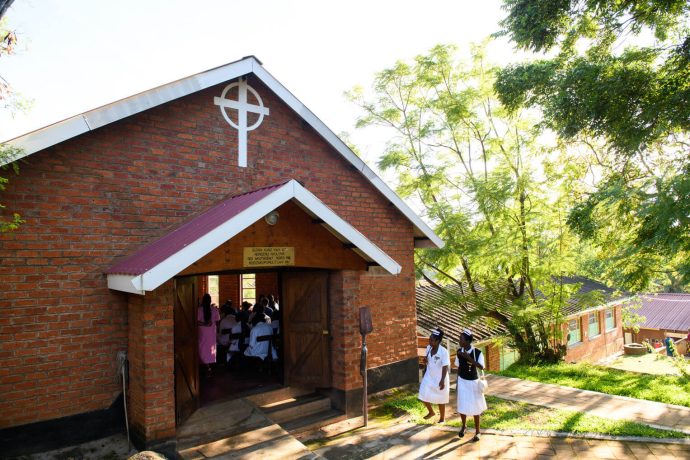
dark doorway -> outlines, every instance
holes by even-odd
[[[276,356],[262,361],[244,357],[244,351],[251,337],[251,329],[245,326],[241,328],[242,337],[233,339],[241,350],[233,352],[229,363],[226,358],[226,351],[220,342],[218,346],[216,363],[209,374],[203,367],[199,372],[200,386],[200,402],[202,406],[220,401],[236,398],[280,388],[283,384],[282,333],[280,326],[280,314],[269,314],[271,322],[268,334],[270,334],[270,345],[276,349]],[[218,276],[218,298],[221,305],[229,300],[237,311],[241,310],[242,302],[246,300],[251,304],[258,304],[261,295],[273,295],[279,298],[279,272],[249,272],[243,271],[200,276],[202,278],[213,276]],[[228,326],[222,318],[218,329],[219,335],[223,335],[223,329]],[[262,334],[263,339],[266,340],[266,334]]]
[[[199,363],[199,354],[196,317],[199,301],[203,293],[197,286],[206,286],[205,279],[208,275],[219,276],[220,291],[219,298],[220,304],[230,299],[238,309],[241,305],[243,296],[242,277],[249,272],[231,272],[176,278],[175,342],[176,406],[179,425],[199,407],[218,402],[273,390],[285,386],[315,389],[331,387],[330,354],[330,335],[328,315],[328,271],[304,271],[292,270],[280,272],[257,272],[254,301],[262,294],[277,294],[280,313],[273,343],[277,352],[277,360],[260,366],[240,358],[228,364],[221,349],[217,350],[217,360],[209,375]]]

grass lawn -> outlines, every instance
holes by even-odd
[[[641,356],[623,355],[617,358],[612,362],[605,365],[607,367],[634,372],[643,372],[648,374],[665,375],[680,375],[680,371],[672,364],[672,359],[662,354],[656,353],[649,353]]]
[[[624,371],[583,363],[573,364],[567,363],[539,366],[528,366],[515,363],[499,375],[553,384],[617,395],[690,407],[690,379],[681,376],[669,375],[655,375]]]
[[[595,433],[620,436],[638,436],[658,438],[683,438],[688,436],[679,432],[655,429],[642,424],[632,422],[612,420],[578,412],[548,408],[524,403],[505,400],[487,395],[488,410],[482,415],[481,424],[482,428],[502,429],[547,430],[574,433]],[[410,421],[419,424],[428,424],[432,423],[422,418],[426,413],[424,406],[417,398],[416,393],[399,393],[371,412],[371,417],[395,419],[402,416],[409,415]],[[460,427],[460,418],[445,422],[448,425]],[[468,417],[468,427],[471,431],[474,427],[472,417]]]

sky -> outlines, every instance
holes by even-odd
[[[370,164],[381,153],[383,140],[373,132],[355,130],[354,126],[359,110],[342,94],[356,85],[369,87],[375,74],[399,60],[408,60],[440,43],[457,45],[462,55],[469,55],[470,44],[479,42],[499,29],[498,23],[505,14],[499,0],[429,0],[425,2],[402,0],[352,0],[345,2],[302,0],[263,0],[243,1],[199,0],[195,2],[172,0],[120,0],[113,2],[98,0],[16,0],[6,15],[9,28],[17,32],[19,44],[16,54],[0,59],[0,73],[32,106],[27,112],[10,114],[7,110],[0,110],[0,141],[4,141],[63,119],[148,89],[252,55],[261,60],[265,68],[337,134],[346,132]],[[504,38],[489,47],[489,59],[502,64],[521,58]]]

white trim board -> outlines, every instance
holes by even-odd
[[[289,200],[295,200],[300,207],[310,214],[322,220],[324,226],[340,240],[356,245],[357,253],[368,261],[376,263],[392,275],[398,275],[401,271],[401,266],[377,246],[329,208],[314,195],[296,181],[293,179],[196,240],[186,246],[142,274],[107,274],[108,288],[142,295],[147,291],[153,290],[251,225]]]
[[[315,115],[267,71],[255,57],[249,56],[241,60],[175,81],[83,113],[7,141],[9,145],[22,149],[23,153],[11,160],[14,161],[79,135],[176,99],[227,81],[252,73],[301,117],[327,142],[362,174],[414,225],[415,247],[443,247],[445,243],[434,233],[432,229],[349,148]]]

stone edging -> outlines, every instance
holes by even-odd
[[[678,409],[690,411],[690,407],[660,402],[629,397],[625,396],[617,395],[590,390],[580,389],[563,385],[560,385],[552,383],[541,382],[530,380],[491,374],[487,374],[487,377],[492,376],[498,377],[500,379],[505,379],[514,381],[535,383],[536,384],[548,385],[570,389],[587,394],[596,395],[603,395],[618,399],[634,402],[649,403],[656,405],[661,405],[669,409]]]
[[[660,438],[629,436],[619,436],[591,433],[572,433],[543,430],[523,430],[515,429],[507,430],[483,429],[480,434],[485,435],[522,436],[549,438],[562,438],[603,440],[636,442],[690,445],[690,438]],[[442,431],[451,431],[456,432],[457,428],[448,426],[432,425],[428,425]]]
[[[610,420],[628,421],[638,423],[653,428],[666,431],[674,431],[683,433],[690,436],[690,430],[662,425],[648,423],[638,422],[634,420],[622,418],[608,418]],[[552,404],[547,404],[545,403],[539,404],[527,399],[524,399],[519,397],[500,394],[490,394],[497,398],[539,406],[566,410],[559,406]],[[586,411],[580,411],[572,409],[567,409],[575,412],[596,415]],[[607,418],[606,417],[595,415],[602,418]],[[651,438],[655,440],[660,438]],[[640,399],[635,401],[641,401]]]

